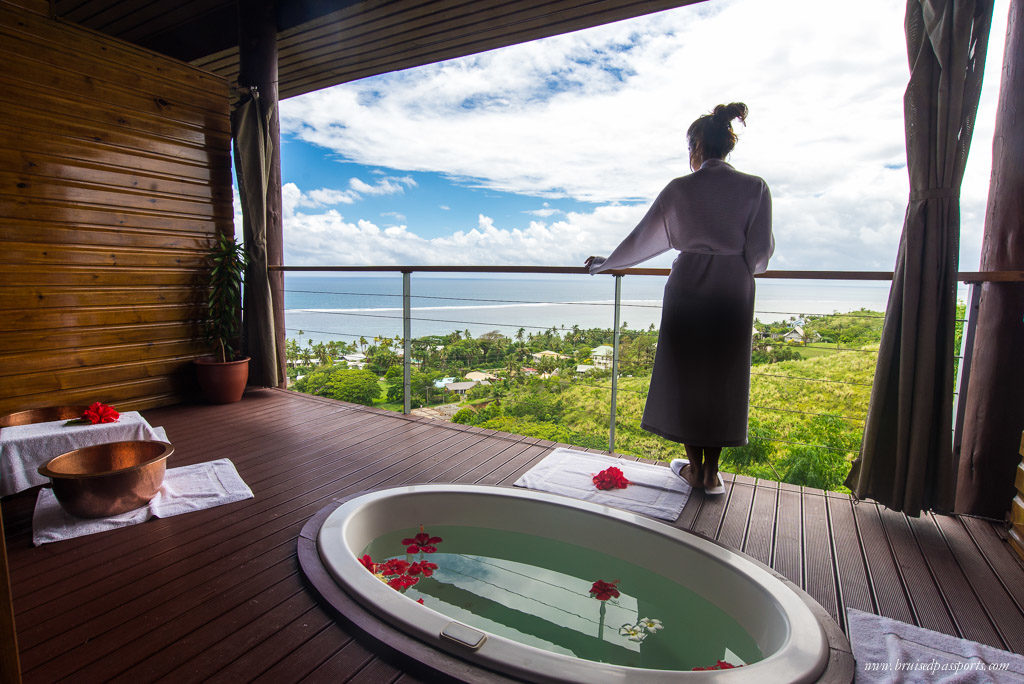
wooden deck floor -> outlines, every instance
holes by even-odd
[[[385,412],[277,390],[251,392],[241,403],[224,406],[181,406],[145,412],[152,425],[164,425],[176,448],[171,467],[229,457],[256,495],[251,500],[70,541],[31,547],[32,491],[3,501],[23,674],[27,682],[76,681],[291,681],[416,682],[416,678],[375,655],[338,625],[306,586],[296,559],[296,537],[305,522],[334,498],[374,487],[427,482],[458,482],[508,485],[555,446],[549,442]],[[1024,569],[992,524],[974,519],[926,515],[916,520],[840,495],[729,475],[725,497],[692,496],[676,525],[712,537],[769,565],[804,588],[845,628],[843,605],[872,612],[1024,654]]]

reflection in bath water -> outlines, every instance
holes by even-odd
[[[431,526],[426,531],[442,538],[436,552],[407,554],[402,540],[415,536],[419,529],[402,529],[377,538],[362,551],[379,564],[396,557],[411,562],[429,560],[438,566],[431,577],[423,577],[404,592],[409,598],[472,627],[542,649],[594,661],[651,669],[688,670],[722,660],[738,666],[763,659],[754,641],[735,620],[692,591],[652,571],[599,552],[527,534],[467,526]],[[620,595],[601,602],[590,592],[598,580],[615,583]]]

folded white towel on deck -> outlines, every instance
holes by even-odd
[[[951,636],[884,617],[847,608],[850,640],[856,664],[855,683],[969,683],[982,682],[998,684],[1024,681],[1024,657],[972,641]]]
[[[154,517],[165,518],[251,498],[254,494],[240,477],[230,459],[220,459],[215,461],[168,469],[161,488],[147,506],[115,516],[99,519],[86,519],[73,516],[64,511],[49,487],[40,490],[33,516],[33,543],[37,546],[43,544],[101,532],[140,523]]]
[[[594,503],[612,506],[666,520],[674,521],[679,517],[692,490],[687,482],[676,475],[667,467],[563,448],[557,448],[517,480],[513,485],[562,495]],[[598,490],[593,481],[593,476],[611,466],[619,468],[631,484],[624,489]]]

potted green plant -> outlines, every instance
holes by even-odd
[[[214,355],[194,359],[199,386],[207,399],[214,403],[230,403],[240,400],[248,379],[249,357],[239,357],[241,314],[241,292],[247,258],[242,245],[236,242],[231,235],[220,233],[208,255],[210,266],[205,324],[207,338],[214,350]]]

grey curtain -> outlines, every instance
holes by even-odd
[[[890,508],[916,517],[924,509],[953,510],[956,470],[951,447],[954,327],[959,239],[959,192],[971,140],[982,80],[992,9],[992,0],[908,0],[905,25],[911,74],[904,100],[906,138],[910,194],[885,321],[861,451],[846,482],[856,496],[873,498]]]
[[[243,304],[243,340],[245,351],[250,357],[250,383],[266,386],[278,386],[278,374],[276,340],[267,255],[267,196],[273,141],[269,133],[269,113],[262,113],[258,93],[254,90],[240,102],[232,114],[232,129],[235,166],[242,209],[244,242],[248,260],[245,277]]]

